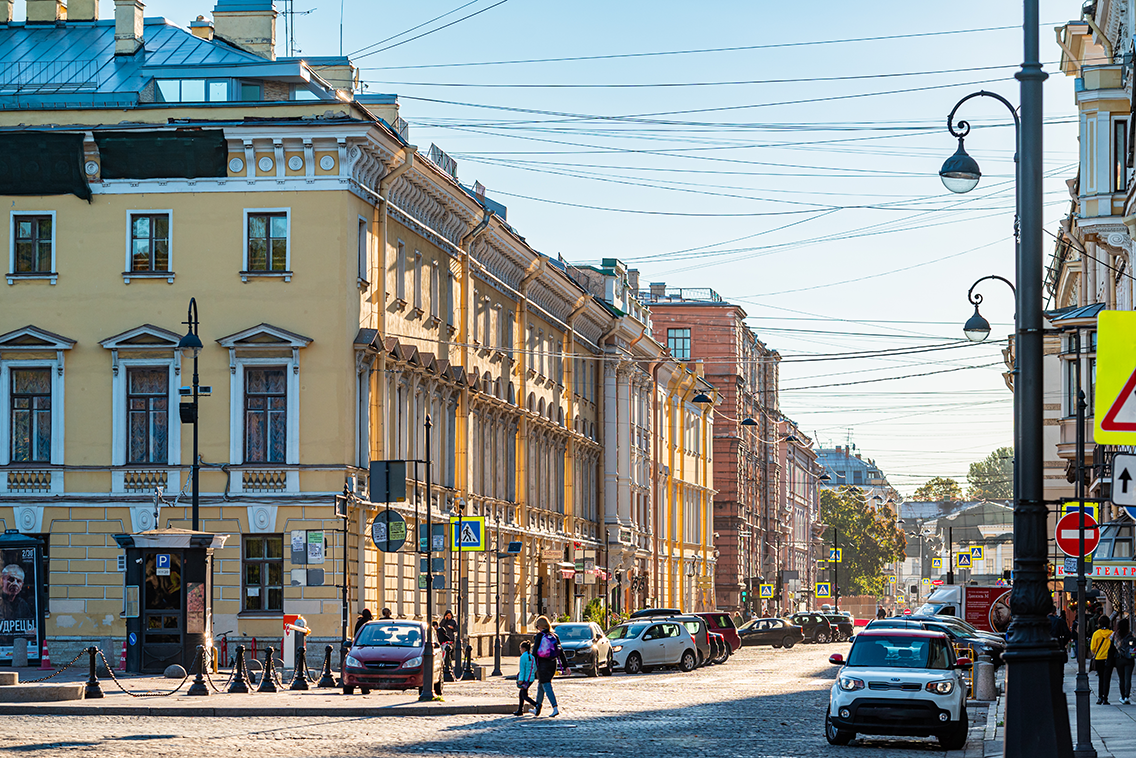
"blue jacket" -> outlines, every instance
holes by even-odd
[[[536,679],[536,663],[535,656],[530,652],[526,652],[521,655],[519,665],[518,681],[531,682]]]

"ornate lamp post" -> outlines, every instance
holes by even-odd
[[[1051,600],[1048,589],[1047,562],[1047,514],[1043,483],[1043,349],[1042,310],[1043,264],[1043,140],[1042,85],[1047,77],[1039,59],[1039,0],[1024,0],[1023,34],[1024,42],[1023,64],[1015,76],[1020,83],[1021,115],[1004,97],[983,90],[960,99],[948,117],[948,131],[959,140],[959,149],[944,165],[940,175],[949,190],[963,193],[976,187],[981,176],[976,162],[965,152],[963,141],[971,126],[962,120],[955,130],[954,116],[960,105],[975,97],[991,97],[1006,106],[1014,119],[1016,139],[1016,203],[1021,232],[1016,251],[1016,359],[1014,435],[1017,468],[1014,516],[1014,586],[1011,601],[1012,621],[1008,632],[1005,755],[1009,758],[1066,758],[1073,754],[1066,699],[1062,689],[1063,665],[1046,618]],[[1077,755],[1090,755],[1081,744]]]
[[[192,385],[192,403],[182,405],[179,409],[183,423],[192,423],[193,429],[191,476],[192,501],[192,531],[200,531],[199,511],[199,390],[198,356],[203,344],[198,333],[199,322],[195,298],[190,298],[186,324],[188,328],[187,334],[180,339],[177,348],[184,354],[192,353],[193,362]],[[186,405],[190,406],[191,410],[186,410]],[[186,418],[189,414],[193,418]]]

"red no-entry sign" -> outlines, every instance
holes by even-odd
[[[1075,557],[1080,556],[1079,545],[1079,527],[1082,516],[1080,512],[1075,511],[1065,515],[1057,522],[1055,536],[1058,547],[1067,555]],[[1084,521],[1084,544],[1085,554],[1091,554],[1099,544],[1100,534],[1096,520],[1086,511],[1083,515]]]

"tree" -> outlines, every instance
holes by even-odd
[[[833,537],[837,535],[836,544],[842,551],[842,563],[829,565],[837,570],[841,595],[868,594],[879,596],[885,595],[887,580],[883,573],[884,565],[903,559],[906,541],[903,531],[898,527],[895,516],[890,510],[869,508],[862,489],[852,486],[844,486],[837,490],[825,489],[820,492],[820,514],[822,522],[827,526],[826,540],[829,546],[833,545]]]
[[[999,447],[981,461],[970,464],[968,475],[968,497],[973,500],[1010,499],[1013,495],[1013,462],[1014,452],[1012,447]]]
[[[911,499],[918,501],[962,501],[963,495],[960,485],[954,479],[943,477],[934,477],[918,488]]]

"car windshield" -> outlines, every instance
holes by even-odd
[[[649,625],[646,623],[637,623],[617,626],[607,632],[607,636],[613,640],[638,638]]]
[[[738,631],[745,631],[753,628],[758,623],[759,619],[752,619],[745,622],[740,626],[738,627]]]
[[[562,624],[555,627],[555,631],[560,640],[571,641],[590,640],[593,635],[591,627],[585,624]]]
[[[949,669],[952,663],[949,646],[943,639],[899,635],[891,636],[872,636],[858,636],[849,655],[847,666],[863,667]]]
[[[420,628],[416,626],[395,624],[372,624],[364,626],[354,644],[358,647],[422,647],[422,634]]]

